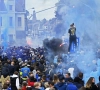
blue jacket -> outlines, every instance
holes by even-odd
[[[67,90],[78,90],[78,89],[73,83],[69,83],[67,86]]]
[[[27,67],[25,67],[21,69],[22,75],[22,77],[27,77],[29,75],[30,69]]]
[[[57,90],[67,90],[67,86],[66,83],[62,82],[61,82],[57,84],[56,83],[55,88],[57,88]]]
[[[82,85],[76,82],[74,82],[74,84],[79,90],[82,86]]]

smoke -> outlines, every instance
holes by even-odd
[[[62,34],[63,36],[65,32],[65,28],[63,24],[63,23],[60,23],[55,27],[56,37],[61,38],[62,36]]]
[[[5,51],[8,46],[8,29],[6,27],[3,31],[3,35],[2,33],[3,37],[2,35],[3,39],[2,45],[4,48]]]
[[[98,27],[100,28],[98,24],[97,25],[98,19],[98,12],[97,12],[99,9],[96,3],[98,2],[93,0],[92,1],[88,0],[89,1],[85,0],[84,1],[82,0],[74,0],[76,1],[72,0],[60,0],[58,4],[57,4],[58,6],[57,11],[61,16],[63,19],[64,22],[65,20],[65,25],[66,25],[68,30],[69,26],[72,22],[74,22],[77,28],[77,34],[78,36],[83,38],[84,35],[86,36],[84,37],[88,36],[84,34],[87,34],[88,34],[88,35],[90,38],[91,39],[96,39],[96,35],[97,37],[98,35],[97,31]],[[95,32],[93,31],[96,30]],[[85,39],[84,41],[86,41]],[[91,40],[90,41],[91,43]]]
[[[85,83],[90,76],[94,76],[96,79],[96,81],[98,76],[97,72],[99,72],[100,74],[99,66],[98,64],[100,63],[96,57],[96,52],[99,46],[99,44],[100,40],[99,42],[100,36],[99,34],[100,30],[99,32],[100,27],[99,23],[100,23],[99,19],[100,17],[100,7],[99,3],[100,4],[99,0],[58,0],[60,1],[56,4],[57,6],[57,10],[56,12],[60,18],[61,19],[63,20],[63,25],[67,26],[66,27],[66,31],[67,33],[70,25],[70,24],[74,22],[77,30],[77,37],[81,38],[80,39],[80,52],[75,54],[75,55],[72,59],[74,64],[76,64],[79,69],[84,73],[84,77],[85,81]],[[69,63],[72,61],[68,61]],[[70,64],[68,64],[69,66],[70,68]]]
[[[48,53],[48,55],[46,55],[48,59],[48,60],[52,60],[53,63],[54,57],[55,56],[62,53],[67,53],[68,49],[67,51],[68,46],[66,45],[61,44],[64,43],[61,41],[63,40],[58,38],[54,38],[50,40],[49,39],[45,39],[43,42],[43,46]],[[53,59],[50,58],[51,56],[52,58]],[[66,46],[66,50],[65,48]]]

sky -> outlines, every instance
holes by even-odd
[[[32,13],[32,9],[30,9],[34,7],[36,12],[49,8],[55,6],[55,4],[59,1],[57,0],[26,0],[26,8],[30,13],[31,15]],[[54,13],[56,9],[56,6],[55,8],[42,12],[36,14],[38,15],[36,15],[38,20],[40,20],[44,19],[44,18],[48,20],[54,17],[55,17],[55,13]]]

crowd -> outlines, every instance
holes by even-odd
[[[0,79],[2,86],[2,90],[100,90],[100,82],[97,84],[95,83],[95,79],[94,77],[90,77],[86,84],[84,83],[83,76],[84,74],[81,72],[77,73],[79,74],[73,78],[72,78],[70,73],[66,70],[60,71],[62,66],[62,62],[61,64],[63,58],[60,55],[57,59],[57,63],[50,63],[45,56],[47,55],[47,53],[44,48],[40,48],[40,47],[35,49],[27,46],[23,47],[17,47],[13,46],[15,47],[10,47],[5,50],[4,51],[2,46],[0,49],[0,73],[1,79]],[[99,76],[99,81],[100,81],[100,77]]]

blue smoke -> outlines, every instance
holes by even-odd
[[[4,28],[2,35],[3,33],[3,41],[2,45],[4,48],[4,52],[8,46],[8,40],[7,42],[8,38],[8,32],[7,27],[5,30]]]
[[[70,24],[74,22],[77,30],[77,35],[80,39],[80,49],[79,54],[76,53],[74,57],[71,59],[75,61],[73,63],[77,65],[77,67],[84,73],[84,77],[85,83],[90,76],[94,76],[96,78],[96,82],[98,81],[98,77],[100,72],[99,68],[100,70],[100,62],[96,57],[96,50],[97,50],[99,46],[98,42],[99,44],[100,36],[99,34],[100,30],[99,32],[100,27],[99,23],[100,23],[99,19],[100,17],[99,18],[100,13],[99,12],[100,8],[99,4],[100,6],[100,1],[98,0],[58,0],[60,1],[56,4],[57,6],[57,13],[62,17],[63,23],[67,29],[66,30],[67,33],[70,25]],[[67,61],[70,62],[72,61]],[[69,66],[70,68],[70,63]]]

